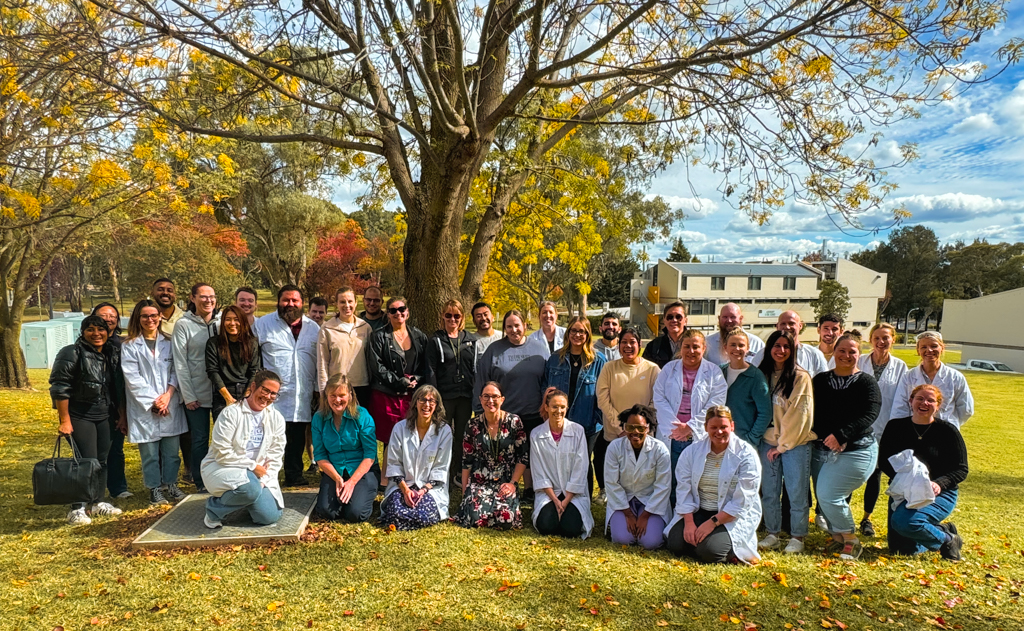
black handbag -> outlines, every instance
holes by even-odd
[[[63,505],[94,502],[102,499],[105,482],[104,470],[96,458],[82,458],[71,436],[58,436],[52,457],[36,463],[33,470],[33,484],[34,504],[39,505]],[[68,440],[72,450],[72,458],[61,457],[61,438]]]

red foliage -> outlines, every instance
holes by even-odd
[[[307,268],[304,280],[305,289],[309,295],[322,295],[332,302],[335,294],[340,287],[346,285],[352,286],[356,292],[361,293],[369,283],[358,275],[359,264],[367,255],[368,242],[364,237],[361,229],[355,221],[349,219],[337,233],[322,236],[318,241],[318,255]]]

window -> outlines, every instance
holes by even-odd
[[[687,289],[687,277],[685,276],[680,276],[680,283],[679,290],[682,291],[686,291]]]
[[[762,277],[757,277],[752,276],[748,278],[748,291],[761,291],[761,283]]]
[[[725,277],[718,276],[720,277],[711,277],[711,290],[725,291]]]
[[[699,315],[711,315],[715,314],[715,300],[691,300],[689,301],[685,301],[687,314],[690,316]]]
[[[796,276],[785,276],[783,279],[783,290],[796,291]]]

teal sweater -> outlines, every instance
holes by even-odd
[[[750,365],[745,372],[739,374],[733,384],[729,386],[726,401],[727,406],[731,409],[735,427],[735,434],[756,448],[773,418],[773,410],[767,382],[762,373],[757,367]],[[729,363],[720,366],[727,379]]]

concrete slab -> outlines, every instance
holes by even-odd
[[[165,549],[189,546],[208,546],[250,544],[274,541],[298,541],[305,530],[318,493],[311,491],[283,492],[285,506],[281,518],[275,525],[261,526],[254,524],[246,510],[237,511],[223,520],[223,528],[209,530],[203,523],[207,495],[192,494],[180,502],[132,542],[132,548],[151,549]]]

